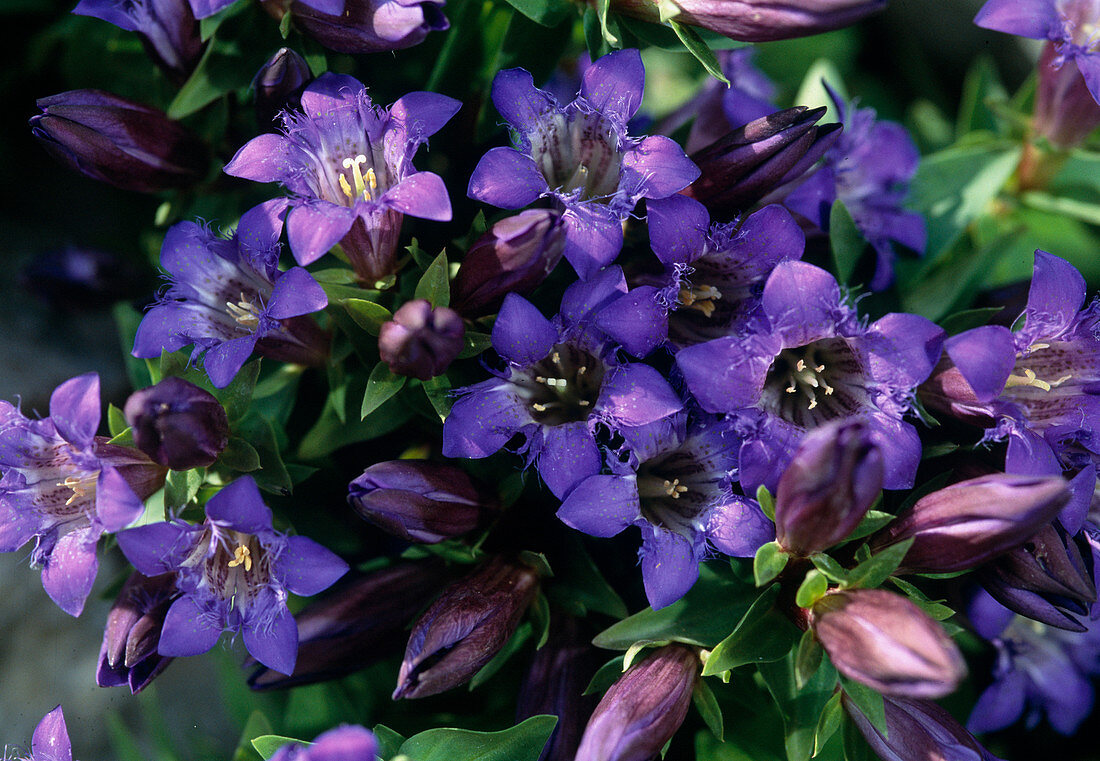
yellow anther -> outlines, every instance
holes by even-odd
[[[796,364],[796,371],[803,372],[806,368],[806,364],[804,360],[800,359]]]
[[[533,403],[532,406],[534,410],[540,412],[545,412],[547,409],[547,405],[540,403]]]
[[[66,502],[66,506],[70,505],[78,500],[86,498],[94,494],[97,474],[94,474],[81,477],[70,476],[57,485],[72,489],[73,493]]]
[[[796,382],[792,381],[791,385],[785,389],[787,393],[795,393],[797,389],[796,386]]]
[[[1066,375],[1050,382],[1039,379],[1034,371],[1030,369],[1023,369],[1023,376],[1015,375],[1010,375],[1006,381],[1005,388],[1009,388],[1021,386],[1027,386],[1037,388],[1044,391],[1049,391],[1054,388],[1071,379],[1073,375]]]
[[[350,184],[348,182],[346,177],[341,173],[338,177],[338,181],[342,191],[348,199],[354,199],[355,195]]]
[[[339,182],[342,190],[349,199],[356,199],[361,196],[366,201],[372,200],[372,192],[377,191],[377,179],[373,168],[369,166],[365,176],[360,165],[367,163],[367,156],[360,154],[352,158],[345,158],[341,165],[346,169],[351,169],[354,183],[354,193],[344,174],[340,175]]]
[[[824,371],[826,367],[822,364],[814,367],[815,372],[820,373]]]
[[[1035,343],[1027,347],[1026,352],[1029,353],[1040,350],[1050,348],[1051,345],[1048,343]]]
[[[227,564],[231,568],[243,565],[245,572],[249,572],[252,567],[252,560],[250,550],[243,544],[239,544],[234,551],[234,559]]]
[[[226,307],[229,314],[233,317],[236,322],[245,327],[250,328],[255,328],[259,323],[260,310],[241,292],[240,299],[237,303],[230,302],[226,302]]]
[[[678,499],[680,495],[688,491],[687,487],[679,484],[679,479],[677,478],[671,481],[667,480],[664,480],[662,485],[665,491],[666,495],[674,499]]]

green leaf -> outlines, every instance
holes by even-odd
[[[888,734],[883,697],[880,693],[860,683],[842,676],[841,681],[844,691],[860,711],[885,738]]]
[[[164,501],[165,507],[172,510],[185,506],[194,499],[205,480],[205,468],[197,468],[186,471],[169,471],[165,482]]]
[[[617,656],[601,666],[596,672],[581,695],[586,696],[590,694],[601,694],[617,681],[625,670],[624,664],[625,660],[624,656]]]
[[[869,510],[863,517],[860,522],[850,535],[844,541],[853,541],[871,535],[892,521],[895,517],[893,514],[881,511],[873,510]]]
[[[520,650],[532,633],[532,625],[525,621],[517,629],[501,649],[497,652],[495,656],[478,671],[469,682],[469,691],[475,689],[493,676],[514,654]]]
[[[151,372],[146,360],[134,358],[131,353],[137,329],[143,318],[142,314],[133,308],[129,302],[118,302],[112,309],[112,315],[118,332],[122,354],[127,374],[131,387],[137,389],[144,388],[157,382],[151,379]]]
[[[124,413],[119,408],[112,404],[108,404],[108,427],[112,438],[118,436],[129,428]]]
[[[774,498],[765,486],[761,484],[756,491],[755,497],[765,515],[774,523],[775,521],[775,502]]]
[[[914,537],[888,547],[862,562],[849,572],[847,580],[843,584],[843,588],[874,588],[882,584],[901,564],[906,554],[913,543]]]
[[[1037,210],[1064,217],[1076,219],[1092,225],[1100,225],[1100,204],[1092,203],[1068,197],[1061,197],[1038,191],[1023,194],[1021,199],[1025,205]]]
[[[558,559],[554,583],[547,588],[547,593],[553,602],[569,609],[577,615],[583,615],[588,611],[596,612],[617,619],[625,619],[629,613],[625,603],[600,572],[582,542],[574,532],[569,532],[566,546]]]
[[[248,87],[255,72],[264,62],[266,48],[258,44],[252,46],[237,38],[242,24],[261,29],[267,26],[258,23],[254,12],[242,12],[224,21],[218,31],[208,43],[206,50],[190,77],[180,88],[167,110],[170,119],[180,119],[196,112],[230,92]]]
[[[993,110],[987,106],[987,102],[994,100],[1007,101],[1008,95],[998,75],[995,63],[991,57],[983,54],[976,58],[967,73],[963,83],[963,90],[955,133],[959,137],[978,130],[995,131],[1000,127],[1000,121]]]
[[[613,48],[617,48],[621,47],[621,42],[619,37],[615,33],[617,29],[613,19],[609,16],[610,6],[610,0],[596,0],[595,4],[599,25],[601,35],[605,43]]]
[[[801,637],[795,659],[795,681],[797,689],[801,690],[810,680],[817,671],[823,660],[824,650],[814,635],[812,630],[808,629]]]
[[[716,55],[693,27],[682,24],[670,18],[666,21],[688,51],[693,55],[710,75],[729,86],[729,81],[724,74]]]
[[[445,728],[427,730],[411,737],[400,746],[399,754],[408,757],[409,761],[537,761],[557,722],[557,716],[542,715],[533,717],[509,729],[497,732],[479,732],[461,729]]]
[[[786,566],[790,558],[788,554],[784,552],[777,542],[773,541],[765,544],[758,548],[754,558],[753,571],[756,586],[760,587],[772,581]]]
[[[290,743],[296,743],[307,747],[313,744],[311,743],[284,736],[270,734],[259,736],[252,740],[252,745],[265,761],[271,758],[279,748]]]
[[[394,730],[382,724],[378,724],[373,727],[372,731],[378,741],[379,749],[379,755],[383,760],[390,759],[397,755],[401,745],[405,742],[406,738]]]
[[[406,376],[395,375],[384,362],[379,362],[372,371],[367,382],[360,413],[361,419],[365,419],[385,402],[399,392],[404,386],[407,380]]]
[[[707,726],[719,741],[724,740],[724,725],[722,711],[711,689],[705,680],[699,679],[696,683],[692,696],[694,704]]]
[[[466,331],[464,335],[464,347],[458,356],[459,360],[476,356],[491,347],[491,335],[472,331]]]
[[[448,265],[446,251],[442,251],[430,264],[416,286],[414,294],[415,299],[426,299],[436,308],[449,306],[450,288],[448,274]]]
[[[556,26],[564,20],[572,11],[572,7],[568,0],[507,0],[507,2],[526,17],[544,26]]]
[[[264,714],[256,709],[249,717],[243,729],[237,746],[232,757],[232,761],[255,761],[257,753],[252,744],[252,739],[263,735],[270,735],[272,731],[270,723]]]
[[[538,634],[538,640],[536,643],[536,649],[540,649],[545,646],[549,638],[550,630],[551,616],[549,603],[546,596],[540,591],[531,607],[529,611],[534,632]]]
[[[591,5],[586,5],[582,19],[582,26],[586,47],[589,53],[591,60],[595,61],[605,53],[608,49],[602,33],[599,16],[595,8]]]
[[[348,313],[357,324],[373,336],[378,336],[383,323],[392,320],[393,315],[389,310],[379,304],[365,299],[349,298],[343,302]]]
[[[423,382],[422,386],[431,406],[439,416],[440,420],[445,420],[450,413],[454,398],[450,381],[446,375],[440,375]]]
[[[949,337],[971,329],[987,325],[994,316],[1003,310],[1003,306],[971,309],[954,313],[944,318],[939,323]]]
[[[816,729],[820,715],[833,694],[838,674],[828,659],[823,659],[822,665],[800,690],[796,683],[794,665],[796,654],[792,652],[786,658],[773,662],[759,665],[758,670],[783,717],[785,733],[785,745],[788,761],[807,761],[813,752]]]
[[[779,594],[780,584],[774,584],[761,594],[747,611],[729,636],[716,646],[708,657],[702,673],[706,677],[750,663],[762,663],[780,659],[787,655],[797,640],[797,628],[774,608],[774,603]]]
[[[237,0],[213,15],[200,20],[200,38],[204,43],[212,37],[223,22],[239,13],[249,4],[248,0]]]
[[[842,696],[841,692],[836,692],[826,704],[822,711],[815,731],[813,756],[816,757],[841,725],[844,715],[842,704]]]
[[[270,421],[257,414],[250,414],[239,424],[238,432],[249,440],[256,448],[260,461],[260,470],[254,476],[258,486],[269,493],[288,495],[292,492],[293,484],[282,458],[280,441],[274,427]]]
[[[826,82],[838,95],[843,102],[848,99],[841,72],[833,62],[826,58],[819,58],[813,62],[807,70],[793,102],[811,108],[826,107],[827,111],[820,121],[821,124],[840,121],[837,108],[825,87]]]
[[[859,729],[849,717],[843,716],[843,749],[845,761],[878,761],[878,756],[869,746]]]
[[[815,568],[808,572],[797,590],[795,600],[798,607],[809,608],[819,599],[824,596],[828,589],[828,579],[825,574]]]
[[[835,560],[829,556],[823,553],[816,553],[809,558],[815,567],[833,581],[844,583],[848,576],[848,571]]]
[[[261,467],[259,455],[256,449],[246,440],[237,436],[231,436],[226,447],[218,457],[218,463],[223,466],[242,473],[248,473],[256,470]]]
[[[944,600],[931,600],[918,588],[905,580],[892,576],[889,581],[896,586],[932,618],[937,621],[946,621],[956,613],[953,609],[943,604]]]
[[[704,564],[700,569],[700,578],[684,597],[674,603],[659,610],[648,608],[613,625],[595,637],[592,644],[605,649],[627,650],[637,641],[669,640],[707,648],[713,647],[731,631],[751,604],[754,591],[739,580],[719,575],[718,570]],[[714,606],[715,600],[722,600],[722,606]]]
[[[838,281],[842,283],[848,283],[854,274],[857,263],[866,245],[866,240],[842,201],[838,199],[833,204],[830,211],[829,236],[831,251]]]

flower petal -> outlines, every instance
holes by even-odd
[[[265,133],[249,141],[240,148],[224,169],[225,174],[259,182],[270,182],[283,181],[291,175],[303,159],[298,156],[301,150],[294,146],[288,138],[280,134]]]
[[[223,629],[222,623],[212,621],[212,616],[198,606],[191,596],[185,595],[176,600],[169,609],[164,622],[157,648],[158,653],[163,656],[174,657],[199,655],[208,651],[215,645]]]
[[[70,379],[59,385],[53,392],[50,399],[50,418],[61,437],[78,449],[84,450],[92,444],[101,419],[100,400],[100,380],[97,373],[91,372]]]
[[[634,115],[641,104],[644,88],[645,70],[638,49],[629,48],[610,53],[601,57],[585,70],[579,94],[597,110],[618,120],[624,126]]]
[[[1058,11],[1055,3],[1050,0],[987,0],[974,19],[976,25],[987,29],[1035,39],[1045,39],[1054,31],[1058,21]]]
[[[447,457],[484,458],[501,449],[523,426],[534,423],[520,399],[510,392],[507,384],[500,381],[492,380],[471,387],[470,392],[455,402],[449,415],[444,423],[442,454]]]
[[[284,606],[272,623],[261,630],[246,626],[242,633],[245,646],[252,657],[268,668],[288,676],[293,673],[297,655],[298,641],[297,625],[292,615]]]
[[[207,351],[203,360],[203,366],[212,384],[218,388],[226,388],[251,355],[257,340],[256,334],[251,334],[220,343]]]
[[[557,512],[557,517],[566,525],[590,535],[604,538],[614,536],[640,518],[640,507],[635,478],[609,475],[594,475],[580,482],[568,495]]]
[[[400,120],[409,138],[414,139],[422,139],[433,135],[447,123],[460,109],[462,105],[461,101],[432,92],[414,91],[400,98],[391,105],[389,111],[391,119]]]
[[[449,221],[453,215],[447,190],[442,178],[432,172],[418,172],[408,176],[386,192],[381,200],[392,208],[414,217],[436,221]]]
[[[1059,334],[1073,323],[1086,297],[1086,283],[1079,271],[1067,261],[1037,249],[1026,311],[1026,320],[1024,332],[1035,339],[1052,337]]]
[[[303,266],[310,264],[325,254],[346,235],[351,228],[356,216],[354,210],[322,201],[314,203],[303,203],[292,208],[287,218],[287,230],[290,247],[296,261]]]
[[[42,572],[43,587],[52,600],[65,612],[75,617],[79,616],[94,583],[98,567],[96,548],[99,533],[90,527],[67,533],[60,538],[50,553]]]
[[[665,607],[680,599],[694,585],[699,573],[699,561],[690,542],[679,534],[663,529],[643,528],[643,544],[640,551],[643,581],[647,598],[654,610]]]
[[[709,214],[702,204],[684,195],[676,194],[665,198],[648,200],[646,218],[650,234],[651,247],[662,263],[667,264],[690,262],[702,253],[710,220]]]
[[[108,532],[118,532],[139,518],[144,513],[144,505],[118,471],[110,467],[103,467],[97,479],[96,490],[96,514],[101,525]]]
[[[560,499],[566,495],[575,484],[587,477],[597,474],[600,470],[601,458],[592,433],[588,430],[587,423],[583,421],[544,428],[544,434],[537,461],[538,470],[552,493]]]
[[[967,727],[971,732],[981,733],[994,731],[1005,728],[1013,723],[1023,714],[1025,707],[1026,676],[1018,671],[1010,671],[987,688],[977,700],[967,722]]]
[[[471,176],[467,193],[468,197],[500,208],[513,209],[528,205],[549,190],[547,182],[531,157],[510,148],[498,147],[490,150],[482,157]]]
[[[307,271],[300,267],[295,267],[281,274],[275,284],[266,314],[278,320],[308,314],[322,310],[328,305],[327,296],[323,289]]]
[[[731,337],[718,339],[681,349],[676,356],[676,362],[691,392],[706,411],[713,412],[728,412],[741,408],[751,407],[757,403],[772,361],[782,348],[778,336],[757,334],[740,339]]]
[[[623,156],[622,165],[623,176],[619,186],[633,199],[644,197],[658,199],[667,197],[683,189],[700,176],[700,170],[686,155],[680,145],[666,136],[647,136]]]
[[[727,502],[712,509],[709,513],[706,534],[711,543],[722,553],[736,557],[753,557],[759,547],[775,539],[775,524],[767,518],[755,501],[735,496]]]
[[[529,301],[515,293],[508,293],[505,299],[492,330],[492,346],[507,361],[520,366],[530,365],[547,356],[556,342],[559,335],[550,322]]]
[[[272,530],[272,513],[266,505],[252,476],[244,476],[237,479],[222,489],[206,503],[205,511],[209,520],[232,528],[243,533],[256,534]]]
[[[668,320],[666,307],[662,306],[658,299],[660,292],[654,286],[640,286],[611,303],[597,314],[595,320],[597,327],[620,344],[629,353],[641,359],[668,339]]]
[[[46,714],[36,727],[32,736],[31,747],[33,761],[72,761],[71,741],[68,735],[62,707],[58,705],[55,709]]]
[[[308,85],[301,97],[301,104],[306,114],[313,118],[321,117],[345,105],[354,105],[358,97],[365,89],[364,85],[352,76],[327,72]]]
[[[631,363],[615,369],[605,382],[596,407],[618,425],[634,427],[646,425],[671,416],[682,410],[685,405],[659,371],[644,364]]]
[[[275,198],[260,204],[247,211],[241,216],[236,232],[238,240],[243,247],[260,252],[268,251],[277,244],[282,234],[286,214],[290,201],[286,198]]]
[[[840,289],[834,277],[825,270],[801,261],[785,261],[777,265],[765,284],[762,299],[762,305],[772,323],[773,330],[781,335],[785,347],[801,346],[831,334],[835,330],[836,314],[840,304]]]
[[[1016,362],[1015,342],[1011,331],[1001,326],[989,325],[972,329],[947,339],[944,344],[944,350],[970,386],[979,402],[989,402],[1001,394]]]
[[[621,250],[623,243],[623,233],[620,219],[607,206],[600,204],[584,204],[567,209],[563,217],[565,239],[566,243],[563,254],[583,280],[588,280],[596,276],[600,269],[611,263]]]
[[[501,115],[517,132],[526,133],[536,128],[543,116],[558,109],[559,105],[550,93],[535,87],[531,74],[521,67],[499,71],[492,82],[492,101]]]
[[[117,534],[117,540],[124,555],[137,570],[147,576],[154,576],[176,570],[192,548],[191,535],[192,531],[184,525],[168,522],[159,522],[128,529]]]
[[[312,596],[326,589],[347,572],[349,565],[331,551],[314,541],[304,536],[290,536],[287,541],[287,546],[279,556],[275,564],[275,574],[291,593],[303,596]]]

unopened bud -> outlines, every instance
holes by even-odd
[[[349,485],[348,502],[362,518],[407,541],[431,544],[468,533],[477,527],[491,506],[491,498],[476,487],[471,478],[461,469],[445,464],[414,460],[398,460],[378,463],[369,467]]]
[[[867,424],[857,419],[835,421],[808,433],[779,481],[775,509],[777,541],[787,553],[804,557],[837,544],[853,531],[881,491],[884,467],[881,449],[873,442]]]
[[[94,453],[104,464],[109,465],[120,474],[137,497],[144,501],[164,486],[167,473],[166,468],[150,459],[147,455],[133,447],[109,444],[106,437],[97,436],[95,440]]]
[[[157,650],[165,618],[171,604],[178,595],[174,573],[148,577],[135,571],[124,585],[108,615],[96,676],[97,684],[102,687],[128,685],[133,694],[137,694],[168,666],[172,658],[159,655]]]
[[[257,122],[264,127],[271,126],[278,113],[285,109],[296,109],[300,107],[300,96],[303,89],[313,78],[308,64],[300,54],[285,47],[277,51],[259,70],[253,80],[254,100]]]
[[[136,392],[127,399],[124,411],[127,421],[132,428],[135,445],[157,462],[173,470],[184,470],[212,465],[228,442],[229,425],[225,410],[213,395],[192,383],[177,377],[167,377],[156,385]]]
[[[853,589],[828,594],[815,603],[811,611],[810,627],[841,675],[888,695],[919,698],[941,697],[952,692],[966,675],[966,667],[958,648],[941,626],[907,598],[881,589]]]
[[[887,734],[883,735],[846,695],[842,694],[842,704],[864,738],[879,757],[887,761],[999,761],[968,731],[943,708],[928,700],[913,700],[900,697],[884,696],[885,719]]]
[[[914,540],[899,569],[901,573],[936,573],[966,570],[985,563],[1021,544],[1036,533],[1042,525],[1053,520],[1071,497],[1067,482],[1059,477],[1037,477],[1001,474],[994,474],[961,482],[922,497],[905,513],[871,538],[871,549],[877,551],[910,538]]]
[[[157,109],[98,90],[76,90],[37,100],[37,105],[44,113],[32,117],[29,122],[33,134],[55,158],[87,176],[124,189],[148,193],[195,184],[209,165],[206,148],[192,133]]]
[[[462,319],[456,311],[446,307],[433,308],[427,300],[417,299],[402,305],[394,314],[392,320],[382,324],[379,336],[379,352],[381,358],[395,374],[427,380],[444,372],[463,349],[465,330]]]
[[[560,212],[549,209],[531,209],[499,221],[473,245],[466,255],[452,284],[454,308],[468,318],[498,312],[506,295],[512,291],[526,296],[547,277],[561,259],[565,244],[564,223]]]
[[[429,32],[446,30],[450,25],[442,12],[443,0],[346,0],[344,12],[338,15],[323,13],[303,2],[293,2],[291,9],[296,26],[327,48],[340,52],[354,54],[391,51],[411,47],[423,41]]]
[[[74,14],[99,18],[125,30],[137,33],[149,55],[177,84],[182,84],[192,72],[201,57],[204,46],[198,23],[187,0],[130,0],[124,3],[113,0],[81,0],[73,10]]]
[[[631,666],[605,694],[588,722],[575,761],[647,761],[657,755],[684,722],[701,669],[701,663],[696,650],[680,644],[669,644],[655,651],[644,660]]]
[[[466,682],[494,657],[516,630],[525,612],[538,593],[538,575],[534,569],[520,562],[497,557],[490,560],[447,589],[414,624],[406,649],[393,699],[416,698],[437,694]]]

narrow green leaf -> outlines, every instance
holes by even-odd
[[[393,315],[390,311],[381,305],[365,299],[346,299],[343,303],[349,314],[356,323],[373,336],[378,336],[383,323],[392,320]]]
[[[540,592],[537,596],[529,611],[531,616],[533,630],[538,636],[536,644],[536,649],[540,649],[545,646],[549,638],[551,619],[550,607],[546,595]]]
[[[376,724],[372,730],[379,745],[379,755],[385,761],[392,758],[398,754],[401,745],[405,742],[406,738],[394,730],[382,724]]]
[[[798,690],[803,689],[817,671],[823,660],[824,651],[811,630],[807,629],[801,637],[795,659],[795,683]]]
[[[842,693],[836,692],[822,711],[815,731],[813,757],[818,756],[825,745],[841,725],[844,716],[842,704]]]
[[[729,81],[724,74],[716,55],[693,27],[688,26],[670,18],[666,21],[683,43],[686,48],[710,75],[729,86]]]
[[[448,265],[446,251],[442,251],[430,264],[416,286],[414,294],[415,298],[428,300],[435,307],[444,307],[449,305],[450,289],[448,274]]]
[[[422,386],[429,401],[442,422],[450,413],[454,400],[451,383],[446,375],[440,375],[423,382]]]
[[[466,331],[464,338],[464,347],[458,356],[459,359],[469,358],[480,354],[491,346],[491,335],[472,331]]]
[[[361,419],[364,419],[402,389],[407,381],[406,377],[393,374],[384,362],[379,362],[372,371],[368,379],[361,408]]]
[[[842,283],[849,283],[854,273],[859,259],[866,245],[866,240],[842,201],[838,199],[833,204],[830,211],[829,232],[830,246],[838,281]]]
[[[765,515],[774,523],[775,521],[775,502],[774,498],[765,486],[761,484],[756,491],[755,497]]]
[[[218,463],[224,466],[243,473],[247,473],[257,470],[261,465],[259,455],[255,447],[243,438],[231,436],[226,447],[219,456]]]
[[[532,625],[528,622],[523,622],[505,644],[488,663],[487,663],[471,678],[468,687],[471,692],[492,677],[513,655],[519,651],[532,634]]]
[[[129,427],[122,410],[112,404],[108,404],[108,427],[112,438],[118,436]]]
[[[819,599],[824,596],[828,589],[828,579],[825,574],[815,568],[808,572],[796,592],[796,604],[803,608],[809,608]]]
[[[272,728],[266,716],[260,710],[254,710],[250,716],[243,729],[237,746],[232,757],[232,761],[255,761],[257,752],[252,745],[251,740],[256,737],[271,734]]]
[[[850,535],[844,541],[853,541],[871,535],[892,521],[895,517],[893,514],[881,511],[873,510],[869,510],[863,517],[860,522]]]
[[[754,557],[753,570],[756,586],[761,587],[773,580],[785,567],[791,557],[781,549],[777,542],[773,541],[763,545],[758,549]]]
[[[774,609],[774,604],[779,592],[779,583],[763,591],[737,624],[732,633],[716,646],[708,657],[703,670],[703,676],[715,675],[748,663],[762,663],[781,659],[788,653],[797,640],[797,629],[781,614]]]
[[[568,0],[506,0],[509,4],[525,16],[541,25],[550,27],[555,26],[562,22],[571,11],[572,7]]]
[[[707,726],[719,741],[724,740],[724,724],[722,711],[713,692],[705,680],[699,679],[696,683],[692,696],[694,705],[699,712]]]
[[[165,482],[164,501],[166,507],[173,510],[184,506],[194,499],[205,480],[205,468],[198,468],[185,471],[169,471]]]
[[[823,553],[816,553],[810,558],[815,567],[833,581],[842,583],[846,581],[848,576],[848,571],[831,557]]]
[[[283,736],[271,734],[259,736],[252,740],[252,745],[265,761],[271,758],[279,748],[291,743],[297,743],[303,746],[310,746],[312,743]]]
[[[410,761],[537,761],[557,722],[557,716],[542,715],[533,717],[509,729],[497,732],[479,732],[461,729],[445,728],[427,730],[411,737],[400,746],[399,754],[409,757]]]
[[[584,696],[591,694],[602,694],[622,675],[625,670],[624,666],[625,656],[617,656],[601,666],[595,673],[582,694]]]
[[[596,9],[600,26],[601,34],[604,41],[613,48],[622,47],[619,38],[612,32],[611,27],[612,22],[609,17],[610,5],[610,0],[596,0]]]
[[[886,738],[888,732],[886,722],[884,703],[882,695],[871,688],[842,676],[841,681],[844,691],[856,706],[879,732]]]
[[[939,324],[950,337],[971,329],[987,325],[994,316],[1003,310],[1003,307],[987,307],[966,310],[954,313],[942,319]]]
[[[862,562],[849,572],[847,580],[843,584],[843,588],[874,588],[880,585],[900,566],[915,538],[911,538],[890,546]]]

